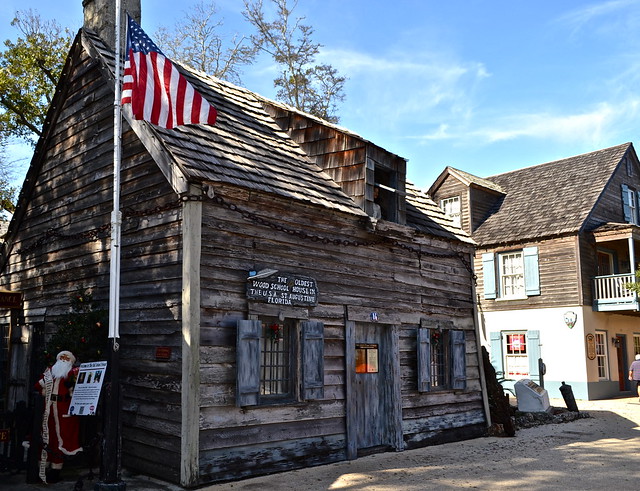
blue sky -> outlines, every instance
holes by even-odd
[[[535,2],[456,0],[300,0],[294,15],[306,17],[304,23],[314,27],[314,40],[324,45],[317,61],[328,62],[347,77],[345,102],[340,106],[341,125],[388,150],[408,159],[408,179],[426,190],[447,164],[483,177],[631,141],[637,144],[640,116],[640,0],[616,0],[596,2],[569,0],[539,0]],[[17,33],[9,24],[15,10],[32,8],[45,19],[56,18],[61,25],[77,29],[82,23],[82,0],[4,0],[0,6],[0,39],[14,38]],[[152,36],[159,26],[171,27],[194,1],[142,0],[142,27]],[[243,85],[267,97],[276,97],[272,84],[276,68],[265,57],[243,73]],[[250,28],[240,16],[241,0],[217,0],[223,34],[250,33]],[[28,165],[28,151],[12,145],[12,157]]]

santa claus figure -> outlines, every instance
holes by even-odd
[[[79,443],[79,423],[78,416],[68,414],[73,391],[79,368],[73,366],[76,360],[74,355],[68,351],[61,351],[56,358],[56,364],[46,369],[36,386],[45,399],[42,428],[42,443],[43,447],[40,462],[40,477],[44,483],[60,481],[60,472],[63,466],[64,457],[74,455],[83,450]]]

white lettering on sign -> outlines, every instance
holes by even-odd
[[[248,278],[247,289],[247,296],[249,299],[266,302],[271,304],[284,305],[312,306],[317,304],[318,298],[318,292],[316,283],[314,278],[283,274],[276,274],[275,272],[271,275],[266,277],[262,276],[258,279]]]

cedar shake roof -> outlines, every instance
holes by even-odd
[[[571,233],[576,233],[580,230],[626,152],[633,146],[630,142],[620,145],[560,160],[518,170],[485,178],[501,188],[507,194],[498,201],[487,218],[473,233],[474,240],[481,245],[486,245],[528,240]]]
[[[452,220],[444,214],[442,210],[425,192],[421,191],[410,182],[406,182],[407,214],[407,224],[422,232],[447,239],[456,238],[465,242],[473,243],[473,240],[462,230],[454,225]]]
[[[335,181],[306,155],[302,148],[283,131],[265,110],[263,104],[279,105],[248,90],[180,65],[180,70],[200,93],[217,109],[218,117],[215,125],[189,125],[166,130],[144,122],[134,121],[123,111],[124,116],[143,141],[159,141],[160,145],[153,144],[147,147],[157,161],[169,161],[179,169],[178,177],[172,177],[173,181],[224,183],[278,195],[365,217],[366,213],[342,189]],[[421,232],[456,241],[472,242],[466,233],[455,227],[434,202],[417,190],[407,191],[407,225]],[[93,59],[99,60],[104,75],[113,80],[114,55],[96,35],[84,29],[78,39]],[[322,124],[338,127],[322,120]],[[339,128],[353,136],[359,137],[353,133]]]
[[[482,178],[461,170],[448,166],[447,166],[432,185],[428,191],[429,196],[435,194],[435,190],[441,185],[448,175],[451,175],[455,177],[467,186],[483,188],[497,193],[504,194],[504,190],[500,188],[497,184],[487,179]]]

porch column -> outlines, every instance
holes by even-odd
[[[631,235],[628,239],[629,254],[630,262],[630,266],[631,272],[634,276],[633,282],[634,281],[635,283],[635,269],[636,271],[635,264],[634,242],[634,238]]]

